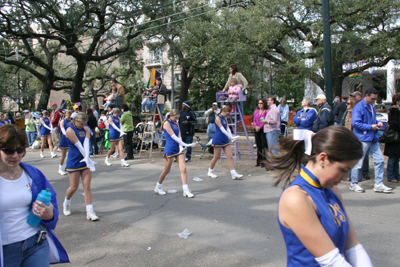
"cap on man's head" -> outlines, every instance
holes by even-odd
[[[341,96],[342,99],[346,99],[347,100],[348,99],[348,95],[345,95],[345,94]]]
[[[356,91],[351,94],[350,95],[354,97],[357,96],[362,96],[361,92],[357,91]]]
[[[188,101],[184,101],[183,104],[184,105],[188,107],[189,109],[190,107],[190,102]]]
[[[212,106],[213,105],[218,105],[218,103],[217,102],[213,102]]]
[[[325,102],[327,98],[326,98],[325,94],[319,94],[315,99],[315,100],[322,99],[320,100],[325,100]]]
[[[51,104],[51,106],[58,106],[56,105],[58,104],[55,103]]]

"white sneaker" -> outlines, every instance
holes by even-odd
[[[166,192],[161,189],[163,188],[159,188],[155,187],[154,192],[157,194],[162,195],[166,195]]]
[[[45,158],[44,154],[42,152],[40,155],[41,158]]]
[[[213,172],[208,171],[208,177],[215,179],[219,177]]]
[[[111,157],[116,158],[120,158],[119,154],[115,154],[111,155]]]
[[[235,180],[242,178],[244,176],[242,174],[238,174],[236,171],[236,173],[232,175],[232,179]]]
[[[94,211],[90,211],[92,212],[88,212],[87,215],[87,219],[92,221],[96,221],[100,219],[99,218],[95,213]]]
[[[128,167],[131,165],[125,162],[121,162],[121,166],[124,167]]]
[[[66,216],[70,216],[71,214],[70,207],[71,206],[64,203],[66,202],[63,202],[63,214]]]
[[[55,151],[59,152],[63,151],[59,148]]]
[[[362,193],[366,191],[358,184],[354,183],[352,183],[349,188],[350,190],[358,193]],[[375,191],[375,186],[374,189]]]
[[[52,153],[51,156],[51,158],[53,158],[57,157],[57,154]]]
[[[65,171],[61,169],[59,169],[58,173],[61,175],[66,175],[69,174]]]
[[[108,166],[109,166],[113,165],[108,161],[110,160],[106,158],[105,160],[105,164]]]
[[[376,184],[375,183],[373,190],[376,192],[391,193],[393,189],[386,186],[382,183],[378,185]]]
[[[253,148],[256,148],[257,146],[257,144],[253,144]]]
[[[194,197],[194,193],[193,195],[189,190],[185,190],[184,189],[183,194],[184,197],[193,198]]]

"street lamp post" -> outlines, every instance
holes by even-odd
[[[328,103],[332,103],[333,99],[332,88],[332,80],[331,57],[331,49],[330,26],[330,19],[329,0],[324,0],[322,1],[323,17],[323,45],[324,51],[323,49],[324,61],[324,70],[325,68],[324,77],[325,92],[326,94]]]

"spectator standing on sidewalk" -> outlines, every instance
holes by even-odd
[[[343,100],[339,103],[337,105],[334,111],[335,120],[334,125],[340,125],[340,122],[343,117],[343,114],[346,112],[347,108],[347,102],[348,96],[346,95],[342,95],[341,100]]]
[[[31,113],[29,113],[27,117],[27,119],[25,119],[25,127],[28,138],[29,147],[31,147],[33,143],[35,140],[35,135],[36,131],[35,126],[35,122]]]
[[[298,128],[299,129],[304,129],[312,131],[313,125],[317,118],[317,111],[312,107],[313,103],[312,99],[307,97],[304,97],[302,103],[303,109],[301,109],[293,119],[294,122]]]
[[[314,124],[313,129],[315,133],[325,128],[334,124],[334,120],[332,107],[327,103],[326,102],[326,97],[324,94],[320,94],[315,98],[316,102],[316,103],[319,108],[317,119]]]
[[[264,133],[264,126],[261,120],[262,120],[266,117],[268,112],[268,108],[267,101],[264,99],[259,99],[257,104],[257,108],[254,112],[253,119],[254,131],[255,139],[257,147],[257,159],[255,167],[265,167],[265,164],[261,162],[266,159],[265,158],[265,157],[268,147],[266,136]]]
[[[394,183],[398,183],[400,179],[399,167],[400,151],[400,141],[395,143],[386,143],[385,146],[384,155],[389,157],[387,164],[387,180]],[[391,128],[396,131],[400,134],[400,93],[396,93],[392,98],[392,106],[389,110],[388,122]]]
[[[123,113],[121,117],[122,131],[127,134],[123,136],[123,140],[124,146],[127,152],[127,156],[124,160],[130,160],[134,159],[133,152],[133,143],[132,145],[133,137],[133,133],[134,129],[133,122],[132,114],[127,104],[123,104],[122,107],[122,111]]]
[[[206,119],[206,123],[208,124],[207,128],[207,132],[208,140],[211,140],[213,137],[215,133],[216,128],[215,124],[215,120],[216,116],[220,113],[220,109],[218,108],[218,104],[219,103],[215,102],[212,104],[212,108],[208,109],[205,113]]]
[[[194,128],[197,122],[197,120],[196,115],[190,107],[190,102],[188,101],[184,101],[182,105],[182,109],[180,112],[179,124],[182,140],[185,143],[189,144],[193,143],[193,137],[195,132]],[[191,157],[192,147],[187,147],[185,162],[191,161]]]
[[[52,138],[52,142],[54,147],[54,151],[61,151],[61,150],[59,146],[61,137],[59,131],[59,122],[61,118],[60,108],[59,110],[57,107],[57,105],[58,104],[54,103],[51,105],[52,111],[50,114],[50,120],[53,127],[53,131],[51,135]]]
[[[92,110],[93,112],[93,114],[96,118],[98,122],[99,119],[99,114],[95,108],[94,104],[93,106],[92,104],[90,107]]]
[[[91,108],[87,108],[86,113],[88,116],[87,127],[88,125],[91,130],[91,132],[89,140],[89,150],[90,155],[94,155],[93,154],[97,155],[98,153],[98,148],[95,134],[95,130],[98,125],[97,120],[93,113],[93,111]]]
[[[364,99],[358,103],[356,105],[352,111],[352,124],[354,133],[362,143],[363,149],[363,156],[351,171],[351,184],[349,189],[356,192],[361,193],[365,191],[358,183],[361,180],[363,160],[367,154],[371,155],[373,159],[375,168],[375,180],[374,191],[388,193],[392,192],[392,188],[385,186],[383,182],[384,168],[384,160],[378,141],[379,140],[378,129],[384,125],[376,120],[376,111],[373,105],[377,98],[378,94],[377,89],[371,87],[366,90]]]
[[[280,112],[281,119],[281,123],[285,124],[287,128],[287,124],[289,119],[289,107],[285,98],[282,98],[280,101],[280,106],[279,104],[278,108]],[[281,126],[281,133],[283,134],[285,130],[285,126]]]
[[[168,90],[167,92],[167,87],[162,83],[162,79],[159,77],[157,77],[155,82],[159,89],[157,96],[159,95],[163,95],[164,97],[164,104],[158,104],[160,112],[160,115],[163,121],[164,121],[164,117],[163,112],[165,107],[165,103],[166,97]]]
[[[264,133],[265,133],[268,146],[272,153],[277,155],[279,150],[275,147],[278,145],[278,141],[281,130],[281,121],[280,112],[276,104],[277,101],[275,96],[270,96],[267,101],[268,109],[265,119],[260,121],[264,124]]]

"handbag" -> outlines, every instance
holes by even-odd
[[[382,137],[379,138],[379,142],[382,143],[395,143],[400,142],[399,133],[398,131],[394,130],[390,127],[389,123],[387,123],[383,133]]]

